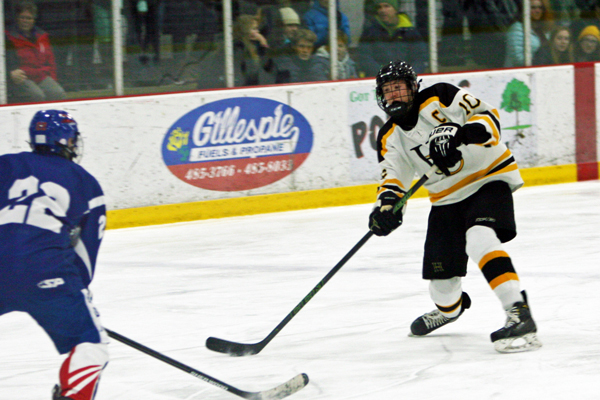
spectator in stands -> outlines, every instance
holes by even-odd
[[[292,45],[295,36],[299,29],[300,29],[301,23],[299,16],[293,8],[289,7],[283,7],[279,9],[279,10],[283,27],[282,37],[284,46],[288,47]]]
[[[194,39],[194,44],[202,51],[213,48],[214,37],[223,29],[219,26],[219,17],[216,11],[211,7],[210,3],[198,0],[161,0],[160,5],[160,30],[162,34],[168,34],[172,36],[172,40],[174,55],[183,54],[187,43]]]
[[[66,97],[64,90],[58,82],[55,59],[48,34],[35,25],[38,11],[37,6],[32,1],[21,1],[15,7],[16,23],[6,32],[8,85],[9,93],[16,101],[37,102],[60,100]]]
[[[93,81],[93,86],[99,88],[108,88],[112,87],[113,78],[112,25],[112,19],[111,0],[96,0],[90,5],[93,20],[94,36],[94,46],[97,51],[92,57],[93,76],[91,77]]]
[[[294,9],[290,7],[269,7],[268,9],[275,12],[269,12],[270,18],[268,18],[272,27],[263,29],[269,44],[271,57],[278,57],[293,54],[295,51],[293,47],[294,37],[301,25],[300,17]],[[265,8],[261,8],[263,16]]]
[[[471,34],[470,47],[471,58],[477,64],[485,68],[502,68],[505,62],[505,48],[506,32],[511,24],[519,14],[519,8],[517,3],[521,3],[521,0],[462,0],[464,9],[467,17],[469,29]]]
[[[337,52],[338,56],[337,69],[337,79],[347,79],[358,78],[356,63],[350,57],[348,50],[348,44],[349,40],[345,33],[338,31],[337,36]],[[323,67],[325,76],[329,76],[331,63],[330,58],[330,52],[329,45],[325,45],[316,50],[315,56],[319,62],[318,65]]]
[[[531,0],[531,12],[530,16],[531,20],[531,48],[532,54],[535,54],[539,48],[547,43],[551,31],[554,25],[554,15],[549,0]],[[505,67],[514,67],[525,65],[524,46],[524,31],[522,17],[518,17],[509,28],[506,35],[506,52]]]
[[[132,3],[132,17],[135,39],[141,50],[141,54],[139,59],[142,64],[147,64],[151,57],[147,54],[150,46],[153,52],[152,57],[154,62],[159,62],[160,46],[160,40],[159,17],[158,12],[160,0],[130,0]]]
[[[565,26],[557,26],[552,30],[549,41],[545,45],[541,46],[534,56],[533,61],[533,65],[544,65],[559,64],[574,63],[574,54],[573,47],[571,43],[571,34],[569,28]]]
[[[329,5],[329,0],[313,0],[311,9],[303,15],[303,21],[305,26],[316,34],[317,39],[314,45],[317,48],[328,43],[329,41],[329,13],[328,9]],[[350,38],[350,26],[348,17],[339,10],[339,0],[336,0],[337,12],[337,28],[345,33]]]
[[[591,25],[581,30],[583,31],[579,34],[577,47],[575,51],[575,62],[583,62],[600,61],[600,30],[595,25]]]
[[[328,75],[324,66],[319,64],[323,62],[322,58],[316,59],[313,54],[314,47],[317,37],[315,33],[307,29],[299,29],[295,37],[294,46],[295,54],[282,57],[276,61],[276,83],[290,83],[320,81],[327,80]]]
[[[235,76],[236,86],[248,86],[262,84],[266,84],[266,76],[264,75],[269,67],[269,61],[267,57],[268,42],[258,29],[259,22],[257,17],[253,15],[240,15],[236,20],[233,27],[234,47]]]
[[[578,38],[582,30],[588,26],[593,25],[600,29],[600,0],[580,0],[576,2],[580,8],[580,13],[579,18],[573,21],[570,26],[573,38]]]
[[[413,25],[407,14],[399,12],[399,0],[375,0],[376,12],[374,16],[366,15],[358,50],[358,60],[361,76],[376,76],[381,66],[389,63],[389,59],[402,59],[407,61],[414,69],[417,74],[425,72],[428,58],[427,44]]]

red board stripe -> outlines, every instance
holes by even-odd
[[[594,63],[591,62],[587,63],[575,63],[575,103],[576,155],[578,181],[598,179],[597,154],[596,114],[595,71]]]

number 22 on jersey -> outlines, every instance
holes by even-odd
[[[45,182],[39,185],[39,180],[32,175],[26,178],[15,180],[9,190],[8,195],[8,200],[14,200],[15,205],[9,205],[0,210],[0,225],[11,223],[19,223],[33,226],[59,233],[63,224],[57,217],[65,217],[70,205],[70,196],[68,192],[64,187],[52,182]],[[30,196],[35,196],[29,205],[25,204]]]

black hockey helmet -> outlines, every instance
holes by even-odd
[[[402,118],[406,115],[411,108],[419,87],[417,75],[412,67],[406,61],[398,60],[389,63],[381,68],[376,78],[376,96],[379,107],[391,117]],[[413,92],[412,100],[409,102],[400,102],[396,101],[388,105],[383,92],[383,84],[396,80],[403,80]]]

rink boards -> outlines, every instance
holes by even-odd
[[[78,122],[85,144],[82,165],[98,178],[105,192],[109,211],[108,228],[115,228],[299,209],[367,203],[374,201],[378,172],[374,138],[386,117],[376,104],[373,78],[352,81],[204,91],[30,105],[0,107],[4,128],[0,134],[0,154],[28,150],[28,124],[34,112],[44,108],[60,108],[71,112]],[[515,156],[527,185],[569,182],[598,178],[598,122],[596,118],[597,64],[577,64],[560,66],[446,74],[422,75],[422,88],[444,80],[462,87],[498,108],[503,129],[503,139]]]

